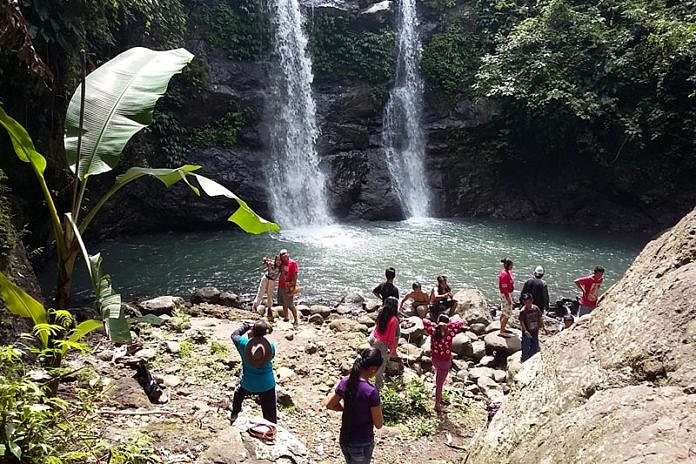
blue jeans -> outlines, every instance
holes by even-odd
[[[534,335],[529,336],[523,332],[521,343],[521,352],[522,350],[521,361],[523,362],[525,361],[535,354],[540,351],[538,333]]]
[[[370,464],[375,444],[374,441],[367,443],[359,443],[341,444],[341,448],[347,464]]]

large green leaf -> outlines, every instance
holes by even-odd
[[[158,51],[137,47],[122,53],[92,72],[86,79],[84,116],[78,177],[83,181],[88,176],[110,171],[118,164],[123,149],[132,136],[151,123],[156,102],[165,92],[172,76],[182,70],[194,57],[185,49]],[[77,160],[77,145],[79,129],[81,94],[81,87],[77,88],[71,99],[67,110],[65,126],[65,144],[67,159],[71,169],[75,171]]]
[[[4,274],[0,273],[0,294],[8,311],[12,314],[22,317],[31,318],[34,325],[47,324],[47,312],[43,305],[25,292],[7,278]],[[43,346],[46,347],[48,343],[48,336],[43,332],[40,336]]]
[[[39,174],[43,175],[46,167],[46,161],[44,157],[36,151],[35,147],[31,138],[25,129],[15,120],[8,115],[0,105],[0,123],[6,130],[9,135],[16,154],[21,161],[30,163]]]

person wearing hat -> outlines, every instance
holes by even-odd
[[[524,304],[519,315],[520,326],[523,332],[521,342],[521,363],[525,361],[540,351],[539,338],[539,329],[543,330],[545,334],[549,334],[543,323],[543,318],[541,310],[537,306],[533,304],[533,299],[531,293],[522,293],[520,300]]]
[[[550,309],[550,305],[548,289],[546,282],[543,280],[544,270],[542,266],[537,266],[531,278],[526,281],[524,285],[521,293],[528,293],[532,295],[533,303],[535,305],[543,312],[548,312]]]
[[[231,336],[233,342],[240,354],[242,361],[242,372],[240,381],[233,395],[230,411],[230,421],[234,422],[241,410],[243,401],[246,396],[255,395],[259,397],[263,416],[267,421],[277,423],[277,412],[275,382],[275,377],[273,371],[272,360],[275,355],[275,345],[267,340],[266,336],[272,330],[265,320],[258,320],[252,325],[248,322],[244,322],[242,326],[233,332]]]
[[[297,262],[289,257],[289,253],[286,249],[282,249],[279,253],[280,258],[282,263],[280,276],[278,282],[278,298],[283,307],[284,321],[288,322],[288,311],[291,311],[294,319],[293,324],[297,324],[299,320],[297,310],[294,303],[294,297],[297,292],[297,280],[299,271],[299,267]]]

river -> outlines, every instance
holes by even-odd
[[[349,288],[369,290],[382,280],[385,267],[392,266],[397,270],[396,284],[403,292],[416,280],[422,282],[424,289],[431,287],[437,275],[446,274],[455,290],[468,286],[482,289],[490,299],[497,298],[496,279],[501,257],[510,256],[514,261],[517,290],[536,265],[544,266],[552,301],[557,297],[575,295],[573,281],[577,276],[588,273],[596,265],[603,265],[607,271],[603,291],[619,279],[646,242],[646,238],[575,230],[567,228],[478,220],[425,219],[397,222],[366,222],[287,230],[278,235],[250,236],[233,230],[210,232],[154,234],[124,237],[88,245],[92,252],[101,251],[106,271],[112,275],[114,286],[127,299],[150,297],[167,294],[187,295],[195,288],[209,285],[243,294],[254,293],[261,275],[261,256],[276,254],[280,248],[287,248],[300,265],[301,298],[311,302],[335,302]],[[77,282],[78,295],[86,296],[87,282],[82,271]],[[53,282],[53,277],[44,273],[42,279],[46,290]]]

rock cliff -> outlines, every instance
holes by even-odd
[[[517,385],[489,426],[475,440],[468,462],[476,464],[502,463],[632,463],[689,463],[696,458],[696,289],[696,209],[674,227],[647,245],[622,279],[605,294],[593,315],[583,319],[570,329],[548,340],[541,353],[525,363],[516,378]]]

